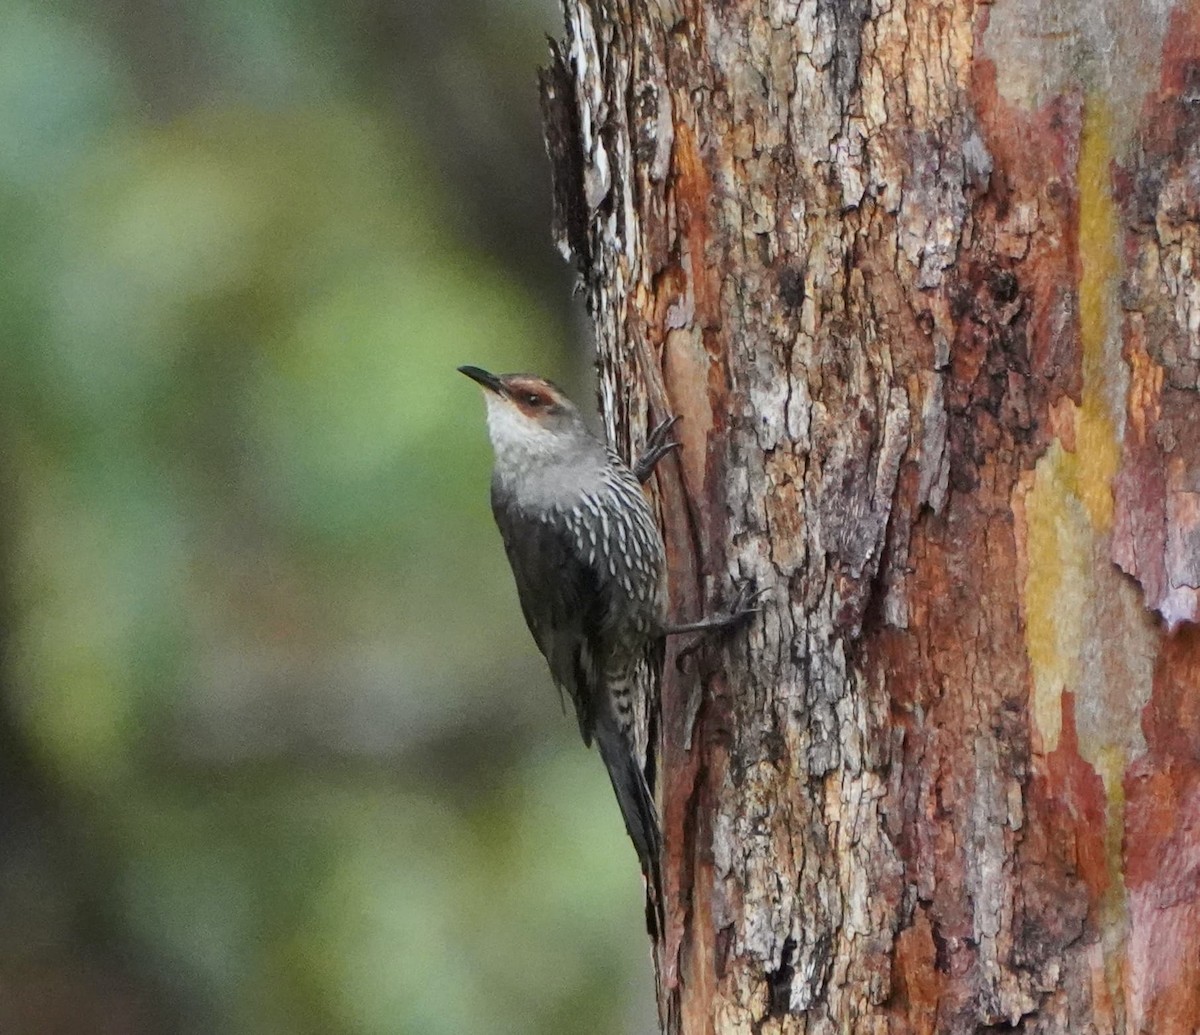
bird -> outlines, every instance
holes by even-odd
[[[669,436],[678,418],[663,420],[648,436],[646,449],[631,466],[588,429],[579,410],[556,384],[528,373],[494,374],[473,365],[457,369],[482,387],[494,460],[491,484],[491,506],[513,574],[525,621],[558,689],[571,699],[584,743],[597,745],[644,873],[649,878],[661,853],[661,832],[655,800],[637,746],[637,669],[649,646],[669,635],[726,628],[754,609],[752,596],[741,591],[729,612],[674,626],[667,620],[666,549],[652,509],[642,487],[660,460],[680,446]]]

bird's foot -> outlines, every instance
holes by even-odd
[[[755,591],[752,581],[746,581],[739,584],[734,600],[727,609],[694,622],[665,626],[662,631],[664,636],[691,633],[708,633],[725,630],[734,627],[759,610],[758,601],[766,594],[767,589]]]
[[[699,634],[689,643],[678,651],[675,661],[677,671],[682,671],[686,660],[704,645],[711,634],[732,629],[760,610],[758,603],[768,590],[755,591],[751,580],[739,584],[735,598],[728,609],[693,623],[669,626],[664,631],[664,636],[687,633]]]
[[[672,451],[680,448],[681,444],[669,437],[674,426],[681,418],[676,415],[667,418],[654,427],[647,437],[645,447],[633,465],[632,469],[639,482],[645,483],[660,460]]]

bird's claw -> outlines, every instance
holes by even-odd
[[[681,418],[677,415],[672,415],[656,425],[647,436],[645,447],[633,466],[633,470],[639,481],[644,483],[649,477],[660,460],[671,452],[680,448],[681,444],[669,437],[674,426]]]
[[[726,613],[731,625],[762,610],[758,603],[769,593],[767,588],[755,590],[753,581],[747,580],[738,585],[737,592],[734,599]]]
[[[669,445],[673,447],[678,447],[678,442],[668,442],[668,437],[676,424],[682,419],[678,414],[667,417],[656,425],[647,436],[647,447],[651,449]]]
[[[726,631],[739,625],[746,619],[761,610],[757,603],[768,593],[767,589],[755,590],[753,582],[748,580],[739,584],[733,601],[728,609],[710,618],[686,625],[673,627],[668,631],[673,633],[692,632],[701,634],[679,651],[676,657],[676,668],[682,672],[685,661],[706,642],[706,635]]]

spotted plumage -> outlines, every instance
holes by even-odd
[[[647,873],[658,857],[660,840],[657,812],[644,769],[645,731],[634,729],[639,715],[647,713],[643,703],[635,699],[636,673],[650,643],[665,632],[665,565],[663,541],[637,474],[588,430],[574,406],[553,384],[529,375],[493,375],[475,368],[459,368],[484,387],[495,460],[491,496],[493,511],[512,568],[525,620],[558,688],[571,698],[583,741],[597,746],[607,768],[631,838]]]

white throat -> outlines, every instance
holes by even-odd
[[[560,447],[555,435],[535,420],[528,417],[507,401],[491,392],[485,395],[487,409],[487,425],[494,451],[497,468],[515,473],[524,472],[544,466],[553,460]]]

